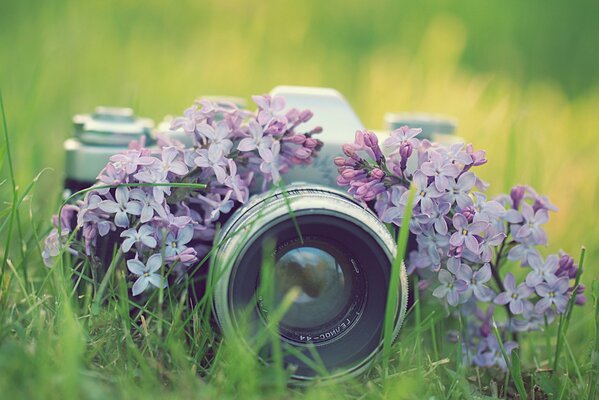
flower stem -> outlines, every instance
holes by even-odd
[[[498,266],[499,266],[504,248],[507,240],[507,236],[502,242],[498,251],[496,255],[495,262],[491,262],[490,265],[493,278],[500,292],[504,292],[505,288],[502,280],[499,274]],[[505,307],[508,317],[509,321],[511,321],[513,315],[509,308],[508,303],[503,307]],[[517,342],[517,333],[512,331],[512,339]]]

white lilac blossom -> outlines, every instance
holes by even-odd
[[[127,229],[120,234],[120,237],[126,238],[122,243],[121,247],[124,252],[128,252],[135,243],[136,246],[143,245],[149,248],[155,248],[157,244],[155,236],[155,228],[148,224],[146,224],[141,226],[138,230],[134,228]],[[136,249],[139,251],[142,249],[138,248]]]
[[[223,102],[215,103],[203,98],[184,111],[184,115],[173,120],[171,129],[182,129],[193,140],[193,146],[189,148],[167,136],[158,138],[159,149],[154,150],[143,147],[144,142],[132,142],[127,151],[113,156],[98,176],[98,185],[75,204],[65,206],[59,218],[53,218],[54,228],[46,238],[43,259],[50,267],[61,253],[74,257],[86,257],[94,268],[104,270],[110,264],[112,253],[106,254],[104,247],[113,248],[116,243],[130,272],[137,276],[132,286],[132,295],[138,296],[151,286],[165,288],[168,282],[176,286],[210,250],[213,242],[218,220],[227,215],[237,206],[247,201],[255,177],[260,177],[264,186],[278,182],[281,175],[295,165],[310,164],[323,145],[314,136],[323,130],[319,127],[303,129],[304,124],[312,118],[312,112],[308,110],[285,109],[285,99],[266,95],[253,97],[259,109],[254,112],[238,108],[234,104]],[[205,187],[170,187],[170,183],[181,184],[203,184]],[[69,236],[75,237],[73,243],[66,242]]]
[[[421,130],[404,126],[393,131],[383,142],[384,156],[373,131],[356,131],[354,142],[343,145],[344,156],[333,159],[338,171],[337,184],[347,187],[349,194],[366,207],[374,209],[380,220],[398,229],[406,222],[403,217],[411,183],[416,187],[412,221],[409,221],[409,230],[416,238],[409,247],[406,262],[408,273],[418,275],[424,287],[432,286],[434,296],[463,314],[469,333],[463,347],[471,362],[480,366],[505,365],[495,338],[491,333],[489,322],[499,308],[507,309],[507,319],[498,324],[509,353],[518,344],[508,340],[511,334],[538,329],[564,311],[564,304],[570,296],[575,296],[576,304],[585,304],[584,287],[579,285],[574,293],[574,282],[578,269],[569,255],[560,251],[560,258],[552,254],[543,259],[539,247],[547,244],[547,237],[543,229],[548,220],[549,212],[558,210],[545,196],[538,194],[528,186],[517,185],[507,194],[489,198],[484,192],[488,186],[473,171],[487,162],[485,152],[460,143],[448,147],[417,138]],[[516,262],[527,270],[517,282],[513,273],[501,270],[507,261]],[[487,315],[483,322],[479,315]]]
[[[127,267],[131,273],[138,276],[132,287],[132,293],[135,297],[143,292],[151,285],[157,288],[163,288],[167,287],[167,283],[163,276],[162,276],[156,272],[162,267],[162,258],[160,254],[154,254],[149,257],[146,265],[137,259],[127,260]]]

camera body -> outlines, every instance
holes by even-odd
[[[316,349],[319,359],[335,379],[363,373],[381,351],[386,303],[396,249],[393,238],[384,224],[370,211],[337,188],[334,158],[342,155],[342,145],[352,141],[354,132],[365,127],[342,95],[334,89],[280,86],[271,91],[270,95],[283,97],[288,108],[310,109],[314,115],[310,122],[324,129],[319,137],[324,144],[313,164],[294,167],[283,176],[283,188],[264,192],[259,184],[253,185],[251,199],[229,217],[216,237],[214,253],[210,258],[208,281],[213,289],[212,301],[214,318],[225,338],[243,335],[250,349],[255,345],[253,338],[269,324],[269,320],[280,304],[287,302],[287,309],[277,325],[281,342],[285,350],[284,363],[296,367],[291,379],[297,383],[309,381],[319,375],[311,360]],[[74,116],[75,136],[65,142],[66,160],[65,191],[72,192],[93,185],[99,172],[113,155],[127,149],[130,140],[145,141],[146,148],[156,144],[156,137],[152,133],[153,121],[133,115],[133,110],[101,107],[93,114]],[[454,121],[420,114],[386,114],[388,131],[403,125],[414,125],[423,129],[423,136],[439,142],[453,142]],[[398,301],[393,312],[393,338],[397,337],[407,309],[408,297],[407,275],[402,262],[400,267]],[[264,269],[265,251],[270,245],[272,250],[267,256],[272,258],[272,292],[267,302],[260,290],[265,280]],[[180,131],[170,131],[165,123],[160,124],[157,131],[191,146],[191,141]],[[269,350],[256,349],[256,355],[266,360],[270,358]],[[386,133],[379,132],[382,141]]]
[[[150,147],[156,143],[155,133],[168,135],[182,142],[187,146],[191,146],[191,139],[181,131],[171,131],[168,117],[154,130],[155,123],[150,119],[136,116],[131,108],[105,107],[98,107],[92,114],[78,114],[73,117],[74,135],[64,142],[65,156],[65,189],[71,192],[86,188],[95,183],[98,174],[108,161],[111,156],[126,149],[132,140],[145,140],[146,145]],[[365,127],[343,95],[334,89],[326,88],[287,86],[277,86],[270,92],[270,96],[280,96],[284,98],[288,108],[311,109],[314,113],[311,124],[323,127],[323,133],[319,136],[325,143],[318,156],[311,165],[299,166],[292,169],[282,177],[285,183],[305,182],[335,188],[336,168],[332,162],[333,158],[342,155],[342,144],[350,142],[355,131]],[[404,125],[420,127],[423,131],[420,137],[443,143],[449,143],[461,140],[454,133],[456,126],[456,121],[448,117],[421,113],[386,113],[385,118],[385,131],[375,131],[382,141],[392,130]],[[210,99],[218,101],[220,99],[232,102],[242,107],[246,104],[243,99],[217,96]],[[262,191],[256,188],[255,193]]]

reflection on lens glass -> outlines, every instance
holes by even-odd
[[[279,255],[276,265],[276,297],[279,302],[292,287],[299,287],[300,293],[291,306],[281,321],[282,325],[289,328],[312,329],[334,321],[346,308],[351,294],[352,280],[347,259],[339,250],[327,243],[312,240],[304,241],[302,245],[293,244],[284,246],[276,251]]]

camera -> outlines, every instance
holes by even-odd
[[[354,132],[365,128],[343,95],[333,89],[281,86],[271,90],[271,95],[283,97],[288,107],[302,109],[309,108],[314,115],[311,121],[324,129],[320,137],[324,144],[313,164],[294,167],[283,176],[284,187],[265,191],[254,185],[251,199],[228,217],[217,235],[208,271],[214,318],[225,338],[246,335],[248,346],[252,347],[252,337],[267,325],[272,314],[285,299],[289,302],[283,316],[277,321],[278,336],[285,351],[283,363],[294,366],[292,378],[293,382],[307,382],[319,375],[310,360],[316,352],[324,367],[335,378],[354,376],[365,371],[381,351],[385,311],[392,264],[396,251],[394,240],[386,226],[369,210],[338,189],[335,179],[337,174],[333,159],[342,154],[342,144],[351,141]],[[65,191],[71,192],[91,186],[110,156],[126,149],[131,140],[144,140],[147,147],[155,144],[154,132],[158,131],[190,145],[182,132],[170,131],[161,123],[156,131],[151,120],[135,116],[131,109],[100,107],[92,114],[74,116],[75,136],[65,141],[66,161]],[[388,131],[407,124],[422,128],[424,136],[439,142],[451,141],[455,121],[422,114],[389,114],[385,117]],[[408,302],[408,286],[405,267],[401,264],[399,303],[394,311],[393,337],[397,337],[405,315]],[[263,264],[265,248],[272,259],[272,300],[267,302],[260,290],[264,279]],[[296,296],[286,298],[293,288]],[[242,106],[242,100],[228,99]],[[256,355],[268,359],[269,353]]]

